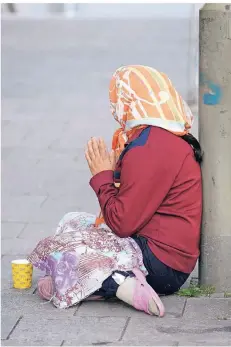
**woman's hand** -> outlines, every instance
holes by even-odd
[[[116,158],[115,153],[113,150],[110,154],[106,147],[106,145],[103,139],[101,138],[98,139],[93,137],[88,142],[87,147],[85,151],[86,160],[87,160],[90,170],[93,176],[103,171],[109,170],[113,170],[114,171],[116,163]]]

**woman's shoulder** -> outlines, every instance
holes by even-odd
[[[168,152],[175,156],[181,157],[182,156],[184,157],[191,153],[193,153],[191,146],[179,136],[178,136],[174,134],[169,131],[159,127],[151,127],[151,128],[148,141],[149,147],[154,149],[157,148],[163,152]]]

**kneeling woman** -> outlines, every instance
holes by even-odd
[[[152,68],[143,66],[126,66],[118,69],[113,76],[110,86],[110,99],[113,116],[121,127],[114,134],[111,153],[108,152],[103,139],[92,138],[88,143],[86,150],[86,158],[93,176],[90,183],[98,199],[102,211],[100,217],[85,213],[71,212],[64,216],[59,225],[55,235],[40,241],[28,259],[34,266],[46,271],[46,276],[39,281],[38,290],[41,297],[52,301],[56,307],[66,308],[84,300],[117,297],[136,308],[152,315],[164,316],[164,308],[158,294],[168,295],[178,291],[194,268],[199,255],[199,246],[202,202],[201,173],[200,169],[201,155],[200,145],[189,132],[192,125],[193,117],[189,108],[175,89],[168,77]]]

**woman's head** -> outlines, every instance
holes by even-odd
[[[160,127],[170,131],[180,136],[187,134],[192,126],[193,118],[192,114],[188,106],[176,90],[167,76],[150,67],[138,65],[131,65],[118,68],[111,79],[109,95],[112,113],[114,117],[120,124],[122,128],[125,132],[130,130],[138,126],[147,125],[151,125]]]
[[[150,125],[159,127],[169,131],[183,139],[193,148],[196,160],[200,163],[202,161],[202,157],[200,145],[196,139],[189,133],[193,123],[193,116],[189,107],[176,90],[168,77],[164,74],[150,67],[139,65],[131,65],[121,67],[115,71],[110,83],[109,95],[112,113],[114,117],[120,124],[121,128],[116,131],[113,138],[112,147],[118,154],[122,151],[127,140],[137,128],[145,127]]]

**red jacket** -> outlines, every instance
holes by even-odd
[[[120,176],[120,190],[114,186],[113,171],[104,171],[96,175],[91,179],[90,184],[98,198],[106,223],[118,237],[127,237],[137,234],[148,239],[148,245],[157,258],[167,265],[176,270],[189,274],[194,268],[199,255],[200,230],[202,209],[202,195],[201,172],[199,165],[195,160],[193,151],[189,144],[179,137],[167,131],[157,127],[150,127],[148,131],[145,131],[146,135],[142,135],[142,131],[137,131],[136,135],[131,139],[130,149],[124,154],[122,159],[118,162],[116,170]]]

